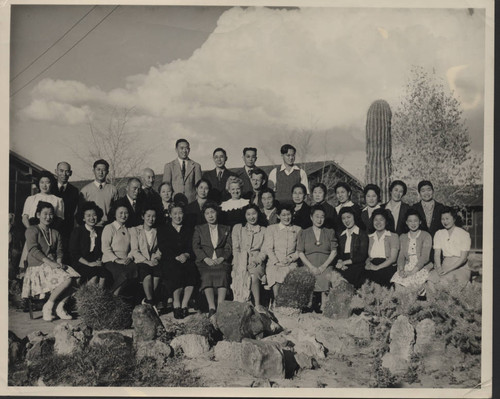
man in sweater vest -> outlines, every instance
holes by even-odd
[[[292,204],[292,200],[291,191],[293,186],[298,183],[303,184],[307,190],[307,194],[309,194],[309,189],[308,178],[306,172],[295,164],[296,148],[290,144],[286,144],[282,146],[280,151],[283,159],[283,162],[280,168],[275,168],[270,172],[268,182],[268,187],[274,190],[276,194],[276,200],[280,202],[280,204]]]
[[[93,169],[95,180],[83,187],[80,193],[80,204],[86,201],[94,201],[103,212],[103,216],[99,224],[100,225],[107,224],[108,218],[108,214],[114,201],[118,200],[118,191],[115,186],[106,182],[106,179],[109,172],[109,163],[102,159],[101,159],[94,162]]]

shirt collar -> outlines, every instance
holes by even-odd
[[[64,187],[65,190],[66,188],[68,184],[69,183],[66,183],[62,184],[58,182],[58,188],[61,189],[59,188]]]
[[[293,165],[291,170],[293,171],[294,170],[300,170],[300,168],[295,164]],[[282,163],[280,169],[280,171],[282,171],[286,169],[286,164]]]
[[[209,229],[209,230],[214,231],[212,230],[217,230],[218,224],[213,225],[209,224],[208,223]]]
[[[106,184],[106,182],[103,182],[101,183],[95,180],[94,179],[94,183],[99,189],[99,187],[101,184],[103,188]]]
[[[125,226],[121,226],[116,220],[111,224],[118,230],[122,228],[125,228]]]
[[[355,225],[352,230],[352,231],[351,235],[353,233],[359,235],[359,227],[356,225]],[[343,235],[347,235],[347,229],[346,229],[340,234]]]
[[[373,210],[381,208],[380,207],[380,203],[376,203],[378,204],[374,207],[373,206]],[[369,209],[369,206],[367,206],[362,210],[364,211]]]
[[[392,235],[390,231],[386,230],[385,231],[381,238],[390,237]],[[369,237],[371,237],[375,238],[375,237],[377,233],[375,232],[369,235]]]
[[[279,230],[283,230],[288,228],[289,227],[291,226],[286,226],[284,225],[280,222],[278,225]]]
[[[182,164],[184,160],[186,163],[186,167],[189,160],[189,158],[185,159],[186,160],[180,159],[178,156],[178,161],[182,168]]]
[[[255,169],[255,165],[253,168],[250,168],[245,165],[244,164],[244,168],[247,173],[247,175],[249,171]]]
[[[133,200],[132,198],[128,196],[128,193],[126,196],[129,201],[131,205],[133,205],[133,201],[135,201],[137,204],[137,200]]]

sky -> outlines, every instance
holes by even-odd
[[[148,149],[147,165],[162,174],[164,164],[176,156],[174,148],[176,139],[183,137],[191,142],[191,158],[201,163],[203,169],[213,169],[212,150],[220,146],[228,150],[228,167],[242,166],[241,149],[248,146],[258,147],[258,165],[280,163],[279,147],[289,141],[299,148],[297,161],[334,160],[363,181],[365,162],[365,135],[366,113],[371,103],[378,99],[385,99],[394,111],[400,103],[413,66],[421,66],[433,74],[461,101],[474,152],[483,152],[484,118],[484,10],[475,9],[472,14],[466,9],[296,8],[282,9],[258,7],[232,7],[120,6],[84,39],[55,64],[26,87],[21,87],[67,50],[112,10],[114,6],[98,6],[73,30],[28,69],[19,73],[93,7],[88,6],[13,6],[11,32],[11,79],[19,74],[10,84],[11,102],[10,149],[52,171],[59,159],[72,163],[75,179],[91,178],[91,161],[83,161],[88,151],[83,144],[89,133],[89,121],[97,126],[108,119],[112,109],[133,109],[126,127],[135,137],[136,147]],[[309,146],[303,143],[310,134]]]

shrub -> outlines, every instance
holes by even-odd
[[[398,386],[399,382],[396,376],[395,376],[386,368],[382,366],[382,361],[380,356],[375,359],[373,370],[374,368],[374,373],[373,380],[370,384],[370,388],[393,388]]]
[[[280,285],[276,299],[276,306],[281,307],[289,307],[298,309],[302,309],[307,307],[310,301],[315,285],[315,276],[304,267],[300,267],[291,271],[285,278],[284,282]]]
[[[85,284],[75,294],[77,311],[84,323],[97,330],[108,329],[119,330],[129,328],[132,322],[132,313],[133,307],[122,299],[121,297],[115,296],[110,292],[99,287],[93,284]]]

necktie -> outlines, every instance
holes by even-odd
[[[182,175],[183,180],[185,177],[186,169],[185,162],[183,159],[182,164],[182,165],[181,171]]]
[[[99,185],[99,186],[100,191],[103,187],[102,183],[100,184]]]
[[[248,169],[248,175],[250,179],[251,177],[251,175],[252,169]]]
[[[136,210],[136,200],[133,200],[132,202],[132,206],[134,211]]]
[[[219,171],[217,177],[219,181],[220,182],[222,178],[222,171]]]
[[[61,185],[59,189],[60,193],[63,194],[64,190],[64,185]]]

